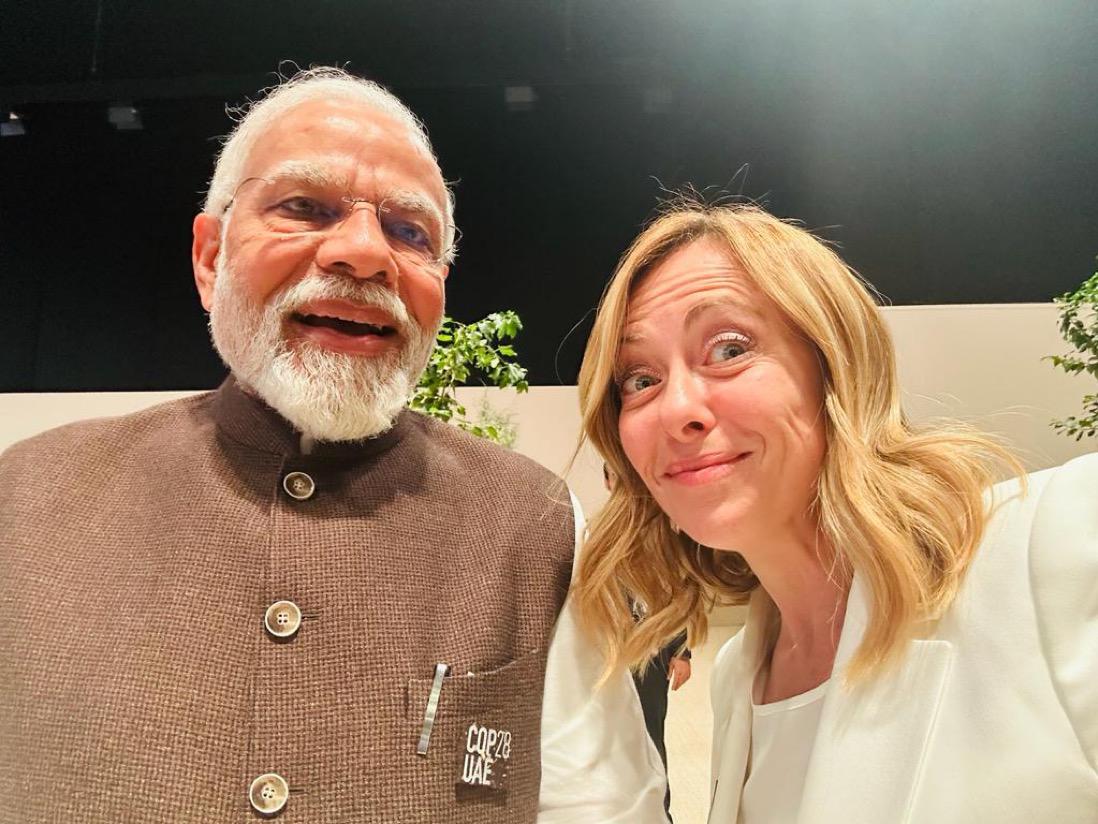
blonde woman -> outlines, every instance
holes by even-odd
[[[1098,455],[987,489],[1018,465],[996,441],[959,424],[914,428],[902,414],[892,344],[874,301],[858,277],[811,234],[750,206],[686,206],[669,211],[647,228],[626,252],[605,294],[580,373],[580,393],[585,432],[620,480],[594,523],[581,562],[576,598],[584,623],[604,642],[614,666],[637,666],[685,626],[694,647],[706,636],[706,612],[716,600],[750,604],[745,629],[720,651],[711,681],[714,718],[711,824],[972,824],[1095,824],[1098,811]],[[645,604],[647,619],[634,626],[629,599]]]

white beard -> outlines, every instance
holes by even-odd
[[[254,304],[222,254],[218,259],[209,327],[215,348],[236,379],[309,438],[320,441],[345,441],[369,438],[388,430],[410,397],[433,349],[438,329],[423,329],[410,317],[401,299],[379,284],[336,274],[307,277],[273,296],[266,306]],[[287,339],[283,327],[285,320],[307,302],[322,299],[342,299],[381,309],[392,318],[402,347],[376,357],[346,355],[326,350],[304,339]]]

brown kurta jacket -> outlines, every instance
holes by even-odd
[[[573,516],[567,492],[558,480],[532,462],[420,415],[404,412],[391,432],[360,445],[324,445],[304,457],[288,424],[229,381],[219,390],[121,418],[73,424],[15,445],[0,460],[0,822],[248,822],[260,818],[248,801],[249,784],[262,773],[279,773],[291,788],[279,821],[426,824],[535,821],[538,797],[541,705],[547,645],[568,586],[574,546]],[[511,733],[503,788],[474,787],[462,782],[463,757],[472,723]],[[304,614],[298,633],[278,641],[263,626],[266,607],[285,598]],[[436,663],[450,664],[426,756],[416,754]],[[297,501],[284,490],[284,477],[297,470],[316,484],[312,497]]]

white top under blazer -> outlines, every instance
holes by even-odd
[[[1029,493],[1023,498],[1017,480],[998,485],[991,493],[999,504],[955,602],[940,620],[926,625],[910,643],[899,666],[884,676],[852,689],[842,683],[841,673],[860,643],[866,627],[868,603],[861,579],[854,577],[832,676],[809,760],[797,824],[1034,824],[1096,824],[1098,820],[1098,454],[1029,476]],[[714,726],[710,824],[736,822],[750,746],[752,681],[761,650],[758,627],[774,607],[761,589],[752,599],[745,628],[719,651],[712,678]]]
[[[806,692],[767,704],[753,704],[750,758],[740,804],[737,824],[796,824],[806,774],[819,723],[821,709],[830,681],[828,680]]]

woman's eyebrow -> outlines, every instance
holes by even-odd
[[[717,309],[725,310],[730,309],[756,320],[761,320],[762,316],[756,307],[747,302],[737,298],[727,297],[711,298],[701,301],[690,308],[684,318],[684,325],[688,327],[694,325],[706,314],[712,310]]]

